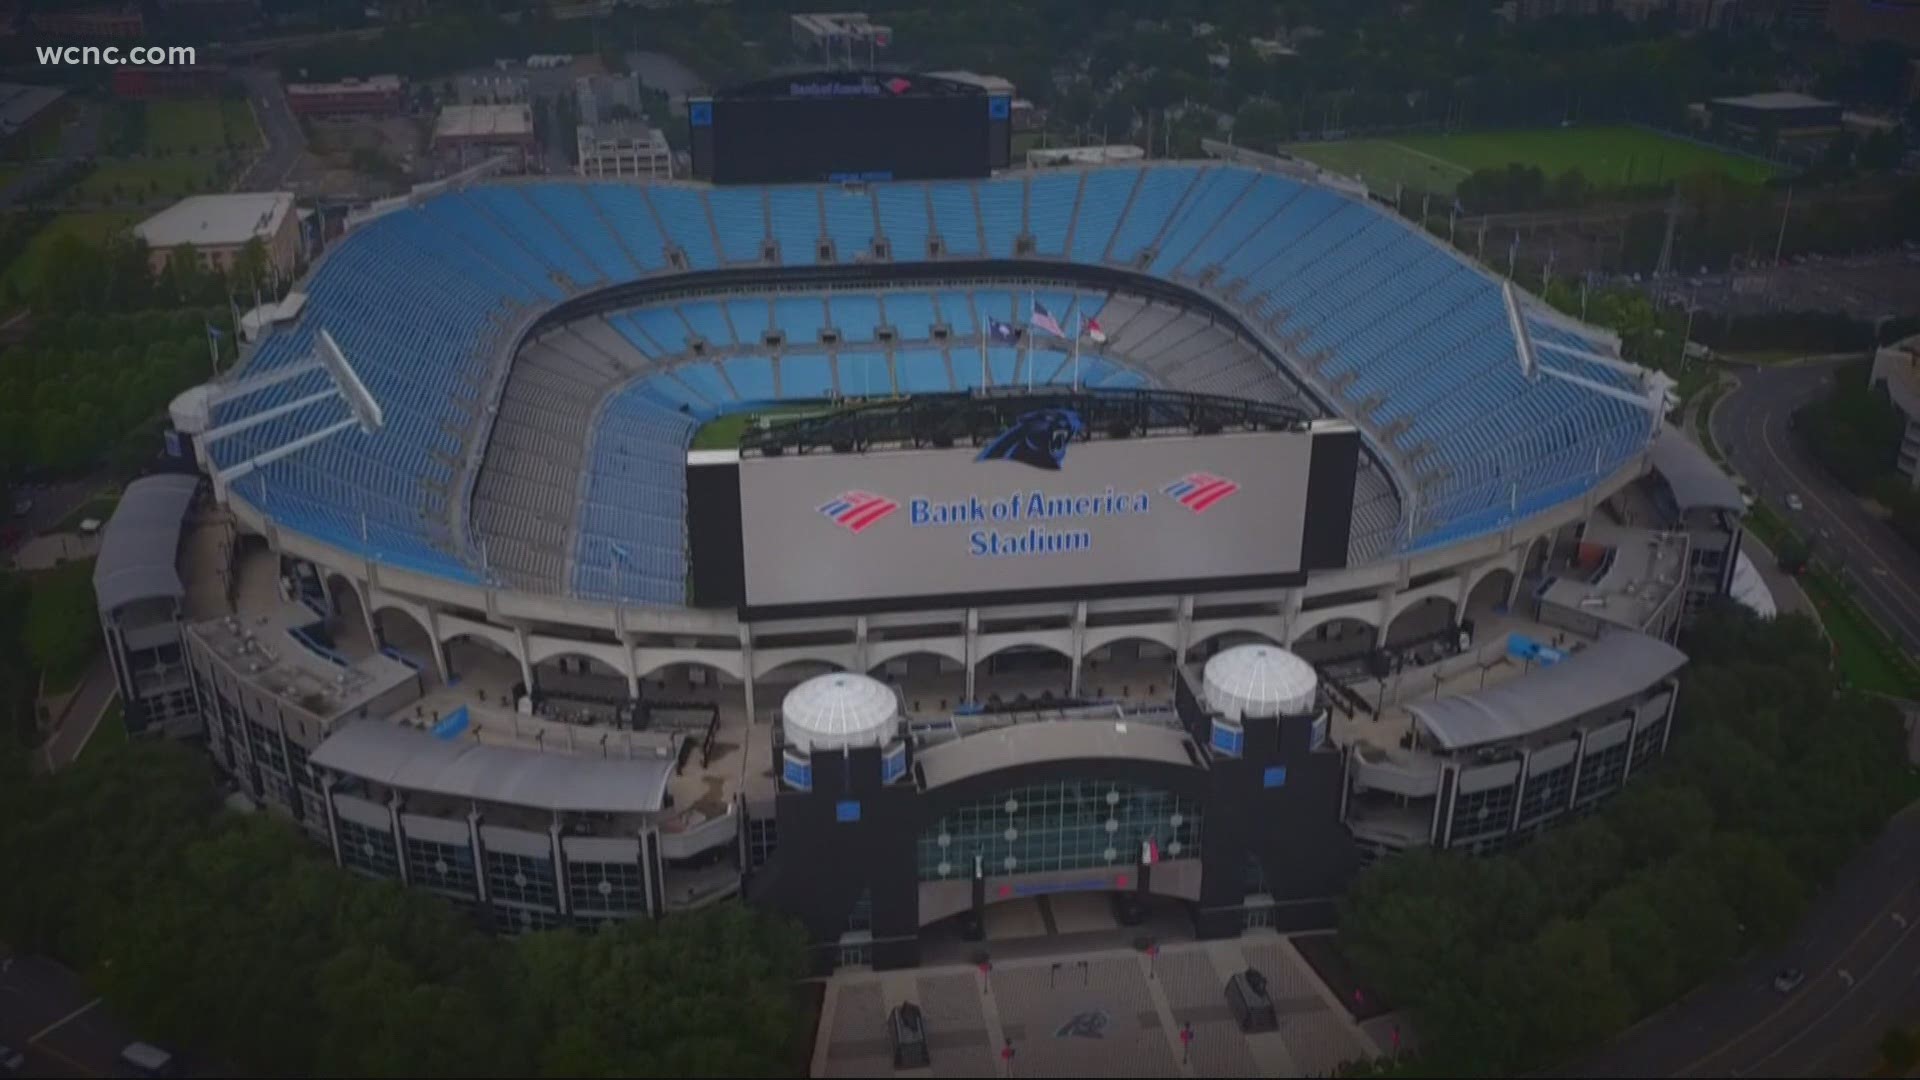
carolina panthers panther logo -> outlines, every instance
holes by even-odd
[[[1084,430],[1082,420],[1074,410],[1050,408],[1032,411],[1021,416],[1009,428],[994,439],[981,451],[976,461],[1010,460],[1048,471],[1061,470],[1070,441]]]

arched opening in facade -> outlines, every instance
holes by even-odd
[[[1187,650],[1186,660],[1189,664],[1202,663],[1221,651],[1241,644],[1280,644],[1265,635],[1245,630],[1226,630],[1191,643]]]
[[[1089,650],[1083,659],[1080,680],[1080,697],[1098,700],[1139,701],[1160,701],[1170,698],[1173,679],[1174,651],[1161,643],[1152,639],[1129,637],[1114,640]]]
[[[1504,613],[1514,581],[1514,574],[1504,567],[1489,572],[1476,583],[1468,594],[1465,617],[1482,623],[1491,618]]]
[[[1389,622],[1383,644],[1388,648],[1402,648],[1412,644],[1432,639],[1450,628],[1455,622],[1455,604],[1450,598],[1429,596],[1417,601],[1402,611]]]
[[[1042,705],[1071,696],[1072,661],[1070,656],[1048,646],[1037,644],[1019,644],[998,650],[982,658],[976,666],[975,699],[990,706]]]
[[[367,618],[358,592],[352,582],[344,575],[333,573],[325,576],[326,594],[331,606],[325,624],[326,631],[336,651],[346,656],[356,658],[371,654],[378,645],[369,639]]]
[[[543,659],[533,665],[535,701],[549,716],[581,723],[629,723],[632,718],[632,698],[626,673],[603,658],[579,653],[563,652]]]
[[[407,612],[395,606],[374,610],[373,620],[379,647],[395,655],[416,668],[429,686],[437,686],[442,682],[430,633]]]
[[[498,703],[510,707],[515,699],[527,691],[519,659],[501,645],[482,635],[461,633],[448,638],[443,644],[448,670],[448,683],[469,690],[489,703]]]
[[[949,714],[965,700],[966,674],[964,665],[946,656],[930,652],[918,651],[895,656],[871,667],[868,674],[896,688],[900,693],[906,714],[937,716]]]
[[[1375,647],[1376,629],[1372,624],[1357,618],[1343,616],[1326,621],[1300,634],[1289,646],[1291,651],[1310,662],[1323,663],[1349,658],[1367,653]]]

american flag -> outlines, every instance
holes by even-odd
[[[899,508],[897,503],[883,496],[869,492],[849,491],[838,496],[818,508],[819,512],[856,535],[880,521]]]
[[[1030,324],[1047,331],[1059,339],[1068,337],[1059,323],[1042,302],[1036,298],[1032,302]]]
[[[1162,491],[1181,505],[1196,513],[1202,513],[1239,489],[1239,485],[1233,481],[1206,473],[1192,473],[1164,487]]]

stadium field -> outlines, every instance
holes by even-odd
[[[1450,192],[1473,171],[1516,163],[1536,166],[1552,177],[1578,168],[1591,182],[1607,186],[1654,183],[1704,171],[1717,171],[1741,181],[1760,184],[1775,171],[1764,162],[1633,127],[1609,127],[1532,129],[1293,144],[1284,149],[1331,170],[1361,177],[1376,191],[1391,191],[1398,183],[1417,190]]]
[[[730,413],[717,417],[696,431],[690,449],[699,450],[733,449],[739,446],[750,425],[755,425],[761,419],[789,419],[808,414],[821,414],[833,411],[816,403],[809,402],[784,405],[772,405],[746,412]]]

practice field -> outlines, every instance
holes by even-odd
[[[253,148],[261,143],[258,128],[245,100],[227,101],[209,98],[177,101],[157,101],[147,104],[145,150],[148,154],[216,154],[230,145],[236,149]]]
[[[1399,184],[1411,189],[1449,193],[1473,171],[1516,163],[1537,166],[1550,177],[1577,169],[1591,182],[1605,186],[1656,183],[1700,172],[1719,172],[1741,181],[1760,184],[1775,171],[1767,163],[1633,127],[1527,129],[1459,134],[1410,135],[1405,137],[1294,144],[1284,149],[1334,171],[1361,177],[1376,191],[1391,191]]]
[[[170,200],[189,195],[214,191],[218,188],[219,164],[217,159],[207,156],[176,155],[139,160],[105,159],[79,183],[68,190],[76,200],[105,202]]]

